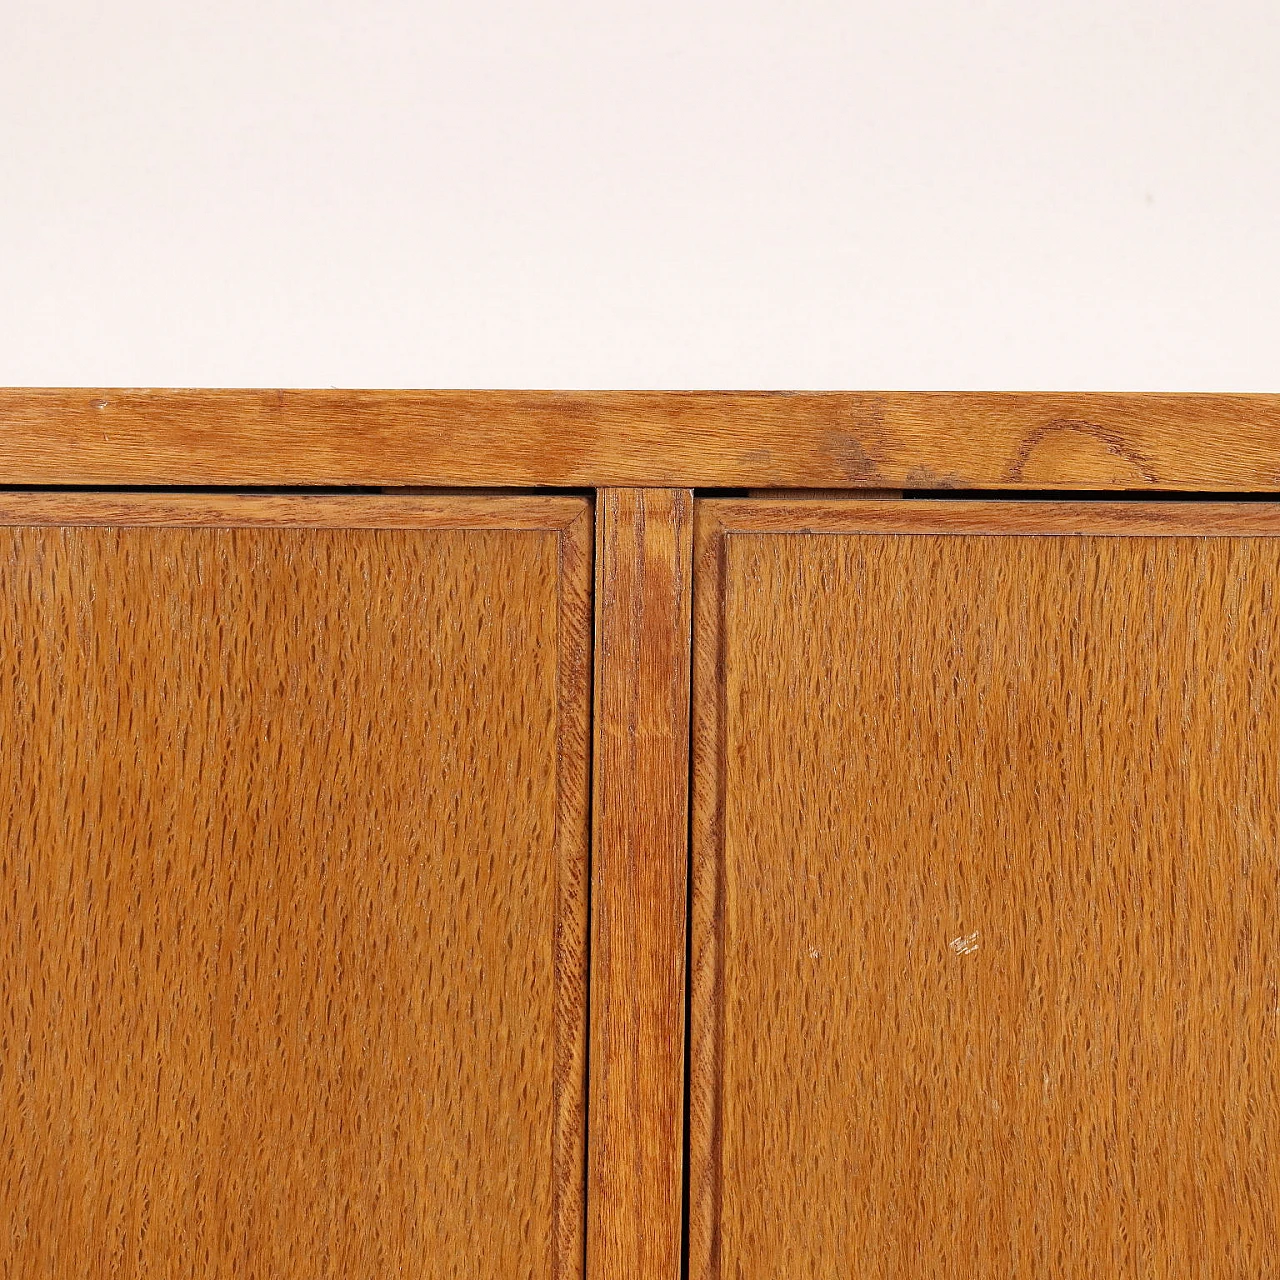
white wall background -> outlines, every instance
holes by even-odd
[[[640,0],[533,4],[391,0],[0,0],[0,384],[1147,389],[1280,390],[1280,5],[1274,0],[883,0]]]

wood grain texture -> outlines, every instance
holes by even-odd
[[[1280,502],[1258,501],[1137,502],[1129,500],[1033,501],[952,499],[948,500],[869,501],[848,498],[835,501],[704,499],[697,503],[702,553],[712,558],[699,565],[713,580],[718,572],[715,554],[719,538],[731,535],[776,533],[797,535],[860,532],[868,534],[969,534],[980,536],[1060,537],[1072,534],[1106,536],[1277,536]]]
[[[1049,488],[1268,491],[1280,489],[1280,395],[793,392],[655,392],[0,389],[0,484],[446,485],[914,488]]]
[[[489,495],[413,497],[352,495],[195,493],[26,492],[0,490],[0,526],[122,526],[249,528],[263,526],[289,526],[299,528],[417,528],[559,532],[581,522],[584,528],[575,534],[575,543],[588,535],[589,516],[583,498],[570,496],[523,496],[498,500]]]
[[[678,1280],[681,1271],[686,917],[687,907],[690,633],[693,501],[689,491],[605,489],[598,499],[597,610],[591,988],[591,1063],[587,1272],[590,1280]]]
[[[836,499],[841,500],[855,499],[860,500],[876,499],[897,500],[903,498],[904,494],[901,489],[857,489],[851,490],[806,488],[784,489],[749,489],[746,494],[748,498],[775,501]]]
[[[768,1277],[1257,1277],[1280,1272],[1280,541],[1279,510],[1133,504],[1125,510],[1020,504],[781,504],[771,510],[740,502],[699,504],[695,606],[691,1280]]]
[[[0,1275],[54,1280],[115,1277],[581,1277],[583,1252],[591,518],[583,500],[491,500],[516,526],[460,510],[375,502],[356,519],[350,502],[226,498],[178,511],[170,498],[8,496],[0,539],[0,1229]]]

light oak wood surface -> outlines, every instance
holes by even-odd
[[[0,484],[219,485],[646,486],[839,489],[1040,488],[1220,491],[1280,490],[1280,395],[836,392],[662,392],[31,389],[0,389]]]
[[[865,1277],[1260,1277],[1280,1272],[1280,548],[1275,505],[783,503],[699,502],[696,547],[690,1280]]]
[[[31,491],[0,490],[0,526],[131,526],[241,528],[283,526],[298,528],[415,528],[560,532],[582,522],[574,534],[575,543],[590,536],[591,513],[581,497],[569,496],[521,496],[500,501],[487,494],[400,496],[289,493],[244,495],[231,492],[188,493],[178,492],[139,493]]]
[[[0,1276],[491,1276],[655,1280],[700,1280],[791,1276],[1280,1275],[1278,1153],[1276,824],[1280,798],[1274,598],[1280,490],[1280,395],[0,389],[0,485],[85,487],[0,497]],[[910,490],[1099,490],[1098,501],[919,502]],[[594,771],[590,984],[588,974],[588,766]],[[1161,489],[1218,495],[1210,502],[1111,500]],[[688,806],[691,659],[694,803]],[[756,495],[693,500],[695,487]]]
[[[683,490],[605,489],[598,498],[597,604],[591,991],[591,1063],[587,1280],[677,1280],[681,1274],[689,740],[693,498]]]
[[[583,1256],[591,516],[582,499],[396,500],[18,494],[0,501],[0,1271],[11,1278],[212,1277],[581,1277]]]

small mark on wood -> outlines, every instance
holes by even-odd
[[[1016,451],[1007,479],[1012,482],[1022,482],[1033,455],[1055,437],[1085,439],[1101,445],[1106,453],[1136,469],[1146,483],[1155,484],[1158,477],[1153,465],[1127,441],[1120,431],[1084,419],[1058,418],[1049,421],[1031,431]]]
[[[878,467],[874,459],[870,456],[856,437],[843,431],[833,431],[828,434],[826,444],[831,457],[847,479],[857,481],[865,481],[875,478],[878,474]]]
[[[919,465],[910,469],[905,475],[905,487],[921,489],[957,489],[966,487],[964,478],[953,472],[939,472],[925,465]]]
[[[974,953],[979,949],[980,939],[980,931],[976,930],[971,933],[953,939],[949,944],[951,951],[957,955],[965,955]]]

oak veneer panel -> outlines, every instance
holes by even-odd
[[[602,490],[597,507],[598,546],[591,981],[591,1063],[587,1274],[590,1280],[677,1280],[681,1272],[685,1057],[684,1053],[693,498],[687,490]]]
[[[1277,507],[1227,508],[998,504],[700,504],[696,624],[691,1277],[1240,1277],[1277,1275],[1280,1263],[1280,545]]]
[[[16,1277],[579,1277],[582,1254],[590,524],[588,503],[570,499],[491,499],[487,511],[410,500],[234,499],[7,495],[0,504],[0,1169],[0,1274]]]
[[[663,392],[32,389],[0,389],[0,476],[6,483],[116,485],[453,485],[876,488],[1042,488],[1260,491],[1280,489],[1280,395],[795,392]]]

